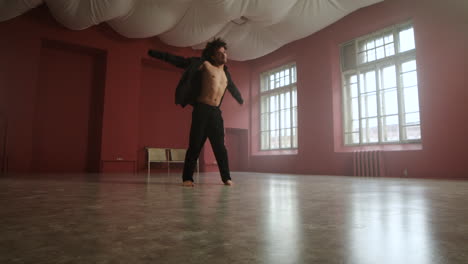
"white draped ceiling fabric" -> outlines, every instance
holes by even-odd
[[[129,38],[144,38],[156,36],[163,42],[173,46],[182,47],[191,47],[195,49],[202,49],[206,42],[216,37],[222,37],[228,43],[230,59],[241,61],[258,58],[271,52],[290,42],[306,37],[338,20],[357,9],[383,1],[384,0],[0,0],[0,22],[8,20],[20,15],[35,7],[46,4],[55,19],[66,27],[73,30],[81,30],[103,22],[107,23],[118,33]]]

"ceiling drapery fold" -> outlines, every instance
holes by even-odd
[[[66,27],[73,30],[81,30],[102,23],[107,23],[118,33],[129,38],[138,38],[159,37],[161,41],[172,46],[202,49],[205,43],[216,37],[223,37],[229,45],[229,59],[242,61],[253,59],[263,56],[277,49],[286,44],[310,35],[333,23],[357,9],[383,1],[384,0],[358,0],[354,1],[344,0],[66,0],[0,0],[0,22],[8,20],[20,15],[35,7],[45,4],[57,21]]]

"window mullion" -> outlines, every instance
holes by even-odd
[[[382,86],[381,81],[382,80],[381,75],[381,69],[380,67],[376,65],[375,71],[376,73],[376,89],[377,117],[378,138],[378,142],[379,144],[383,142],[382,137],[381,112],[380,92],[382,90],[380,90]]]
[[[399,31],[397,27],[394,27],[393,32],[394,38],[395,54],[395,55],[399,55],[400,53],[400,46]]]
[[[290,97],[289,95],[290,100],[289,104],[290,108],[290,121],[289,125],[290,129],[290,147],[292,148],[294,147],[293,142],[293,103],[292,105],[293,99],[293,92],[291,87],[289,91]],[[292,72],[290,68],[290,73],[289,77],[290,81],[289,83],[292,83]]]
[[[358,110],[358,114],[359,140],[359,144],[362,144],[363,140],[362,135],[362,121],[361,100],[361,82],[360,77],[361,73],[359,70],[357,73],[357,88]]]
[[[282,138],[281,137],[281,120],[282,122],[281,114],[282,110],[281,109],[282,106],[281,101],[281,93],[278,93],[277,97],[278,107],[278,112],[277,110],[278,118],[278,127],[277,131],[278,135],[278,149],[281,149]]]
[[[404,108],[403,90],[401,76],[402,78],[401,71],[402,73],[401,65],[400,61],[396,61],[395,64],[396,69],[397,73],[397,94],[398,108],[399,128],[399,142],[406,141],[406,134],[404,129],[403,128],[405,120],[404,115],[405,115]]]
[[[342,111],[342,117],[344,117],[342,120],[342,125],[344,129],[342,129],[342,140],[344,145],[348,144],[347,143],[346,133],[349,131],[349,127],[350,114],[348,113],[352,113],[349,108],[349,106],[348,102],[350,98],[348,90],[349,90],[347,83],[348,83],[347,75],[343,74],[342,75],[342,83],[344,80],[344,85],[342,85],[342,95],[343,93],[342,100],[342,106],[343,104]]]

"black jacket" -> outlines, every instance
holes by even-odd
[[[202,57],[194,57],[186,58],[168,53],[149,49],[148,54],[152,57],[162,60],[185,70],[177,86],[175,96],[175,103],[184,107],[188,104],[194,105],[196,102],[196,98],[200,95],[201,89],[201,73],[198,69],[206,59]],[[243,99],[238,89],[233,82],[226,65],[225,64],[224,69],[228,82],[227,89],[239,104],[243,104]]]

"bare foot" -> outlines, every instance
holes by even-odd
[[[233,182],[230,180],[226,180],[228,181],[224,182],[224,185],[231,186],[233,185]]]
[[[189,181],[184,181],[182,185],[186,187],[194,187],[194,183],[192,181],[188,180]]]

